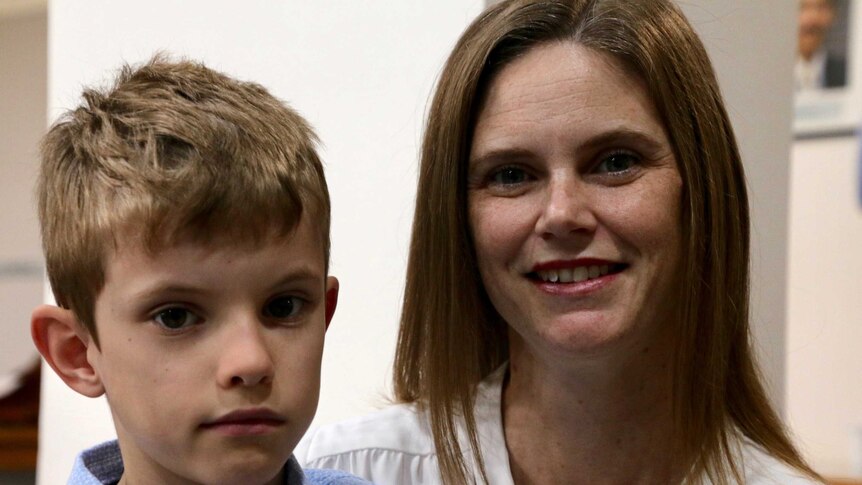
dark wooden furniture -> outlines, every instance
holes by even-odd
[[[38,438],[38,421],[40,378],[40,365],[38,360],[31,369],[22,376],[20,387],[14,392],[0,399],[0,471],[26,471],[35,470],[36,466]]]

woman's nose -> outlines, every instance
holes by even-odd
[[[574,176],[551,178],[547,186],[541,213],[536,225],[536,232],[544,239],[557,239],[570,237],[579,234],[589,234],[596,230],[597,221],[589,188],[580,183]]]
[[[241,325],[234,329],[226,338],[226,342],[221,352],[218,376],[219,385],[224,388],[239,387],[248,387],[271,383],[274,373],[274,366],[270,349],[266,340],[266,328],[258,322],[249,322]]]

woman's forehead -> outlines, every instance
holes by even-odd
[[[614,57],[572,42],[556,42],[535,47],[502,68],[491,81],[476,121],[470,159],[483,156],[484,152],[512,148],[511,144],[520,145],[542,144],[544,136],[563,136],[579,139],[589,139],[610,132],[626,131],[639,133],[667,144],[665,128],[642,79],[635,75]]]

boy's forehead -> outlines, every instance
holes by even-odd
[[[177,231],[169,236],[159,237],[150,237],[144,230],[135,228],[126,228],[115,233],[113,239],[113,246],[109,247],[105,259],[106,276],[110,276],[112,267],[128,265],[134,266],[144,263],[174,263],[183,262],[188,258],[205,263],[218,254],[232,254],[238,259],[263,251],[283,254],[285,261],[320,269],[324,277],[326,264],[323,248],[322,233],[304,216],[291,230],[285,232],[274,230],[263,233],[262,237],[237,237],[238,231],[211,231],[207,233],[196,233],[192,231]]]
[[[285,227],[274,220],[272,225],[264,227],[257,225],[226,222],[222,224],[205,227],[185,226],[179,227],[175,224],[138,224],[131,222],[118,225],[112,235],[112,254],[120,254],[126,250],[141,251],[153,257],[166,250],[182,247],[196,247],[203,250],[220,251],[230,250],[250,252],[266,246],[281,245],[288,246],[307,243],[323,247],[323,232],[315,227],[309,217],[303,216],[290,227]]]

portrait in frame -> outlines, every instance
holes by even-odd
[[[856,47],[861,41],[858,30],[861,2],[857,0],[798,0],[798,40],[793,73],[794,77],[795,101],[794,130],[797,137],[825,136],[852,134],[858,126],[862,112],[861,108],[859,51]]]

